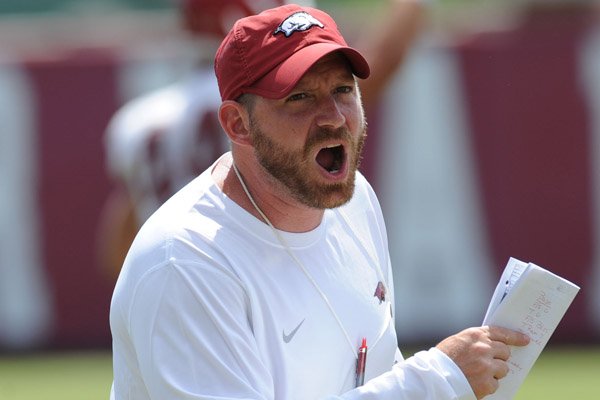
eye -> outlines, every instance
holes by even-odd
[[[299,101],[304,99],[308,97],[308,96],[306,93],[302,92],[301,93],[297,93],[293,94],[288,97],[287,97],[286,101],[289,102]]]
[[[346,85],[344,86],[340,86],[336,88],[335,92],[338,93],[344,93],[342,94],[348,93],[352,93],[354,88],[353,86]]]

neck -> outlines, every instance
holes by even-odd
[[[254,164],[246,163],[242,160],[236,160],[230,155],[221,159],[213,172],[213,178],[224,193],[248,212],[260,220],[280,230],[290,232],[305,232],[315,229],[321,222],[325,210],[316,209],[304,206],[275,184],[269,178],[264,176],[266,172]],[[239,177],[235,170],[234,162],[239,172]]]

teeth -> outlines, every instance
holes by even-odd
[[[327,148],[334,148],[340,146],[340,144],[334,144],[336,145],[331,145],[324,147]]]

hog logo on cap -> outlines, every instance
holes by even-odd
[[[278,26],[273,35],[275,35],[281,32],[287,37],[290,37],[294,32],[299,31],[305,31],[309,29],[313,26],[317,26],[321,28],[325,28],[323,24],[307,12],[302,11],[293,14],[287,18]]]

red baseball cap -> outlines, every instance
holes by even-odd
[[[325,12],[312,8],[295,5],[286,5],[265,11],[261,13],[238,20],[220,45],[215,57],[215,69],[222,100],[234,100],[244,93],[251,93],[273,99],[283,98],[292,90],[308,69],[324,56],[335,51],[341,51],[349,61],[353,74],[360,78],[367,78],[370,73],[369,65],[363,56],[356,50],[348,46],[338,29],[333,19]]]

